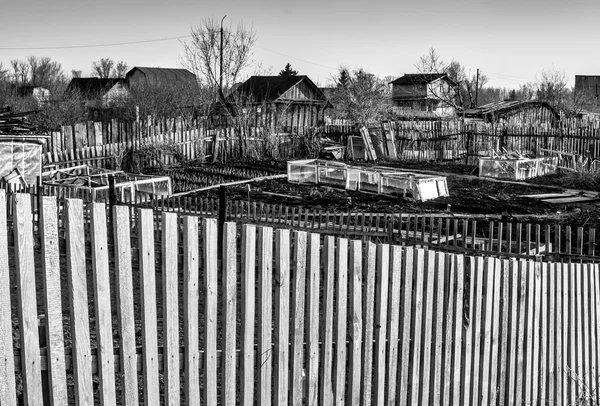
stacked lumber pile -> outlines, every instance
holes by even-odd
[[[4,108],[0,108],[0,135],[5,134],[19,135],[38,134],[42,133],[37,126],[27,119],[29,116],[35,113],[35,111],[21,112],[14,112],[8,107]]]

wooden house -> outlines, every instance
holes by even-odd
[[[589,115],[600,114],[600,75],[575,75],[575,93],[580,101],[582,113]]]
[[[292,76],[253,76],[243,83],[232,90],[225,98],[226,106],[228,113],[237,116],[242,115],[247,118],[247,123],[252,126],[261,127],[269,127],[278,131],[291,132],[302,132],[304,128],[317,126],[323,123],[325,110],[331,106],[322,91],[306,76],[300,75]]]
[[[79,97],[84,100],[87,107],[100,107],[102,103],[102,96],[121,80],[117,78],[107,78],[87,77],[83,78],[79,77],[77,78],[72,78],[65,91],[65,97]]]
[[[456,97],[457,91],[457,85],[445,73],[418,73],[414,74],[406,74],[389,83],[392,85],[392,110],[400,116],[433,116],[438,117],[451,116],[456,113],[454,105],[452,102]]]
[[[502,124],[514,126],[549,128],[555,127],[560,119],[559,115],[555,110],[548,102],[540,101],[503,100],[503,101],[490,103],[476,108],[465,110],[464,113],[465,120],[473,122],[480,121],[489,123]]]

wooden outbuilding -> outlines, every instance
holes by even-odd
[[[247,123],[252,126],[261,127],[270,127],[278,131],[299,133],[308,127],[314,127],[323,123],[325,109],[331,107],[326,97],[308,76],[300,75],[288,76],[253,76],[230,92],[225,98],[226,106],[228,113],[237,116],[242,115],[247,118]]]
[[[464,116],[467,121],[481,121],[489,123],[528,127],[532,126],[544,128],[550,128],[555,127],[560,119],[559,115],[553,107],[548,102],[542,101],[533,101],[505,100],[503,101],[490,103],[476,108],[465,110]]]

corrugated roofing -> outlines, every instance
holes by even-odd
[[[171,82],[175,81],[190,82],[196,82],[196,76],[191,72],[186,69],[174,68],[143,67],[138,67],[136,66],[126,73],[126,80],[129,80],[132,75],[137,71],[141,72],[148,80],[160,82],[165,81]]]
[[[488,115],[501,115],[513,111],[521,110],[529,108],[543,106],[551,110],[554,115],[558,118],[558,115],[549,103],[542,101],[532,101],[510,100],[505,100],[503,101],[493,102],[479,107],[465,110],[465,117],[476,118],[482,118]]]

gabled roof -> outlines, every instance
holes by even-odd
[[[122,79],[115,78],[104,78],[88,77],[86,78],[73,78],[67,87],[66,91],[67,93],[77,91],[85,95],[103,93],[107,91],[118,82]]]
[[[164,81],[166,80],[170,82],[177,81],[188,82],[196,82],[196,76],[191,72],[186,69],[174,68],[143,67],[138,67],[136,66],[127,72],[126,76],[126,80],[129,80],[132,75],[137,71],[143,74],[147,80],[154,81]]]
[[[455,83],[444,73],[418,73],[414,74],[407,74],[394,80],[389,84],[396,85],[406,85],[429,84],[440,79],[445,79],[451,83]]]
[[[479,107],[465,110],[464,113],[465,117],[474,118],[484,118],[493,115],[498,117],[511,112],[524,110],[529,108],[540,107],[545,107],[549,109],[555,117],[557,119],[559,119],[559,115],[549,103],[544,101],[532,101],[510,100],[505,100],[503,101],[493,102]]]
[[[227,96],[227,101],[233,101],[234,98],[240,96],[250,99],[254,102],[266,102],[268,103],[276,101],[291,88],[302,82],[309,86],[321,100],[325,102],[326,98],[322,91],[305,75],[298,75],[294,76],[252,76]]]

